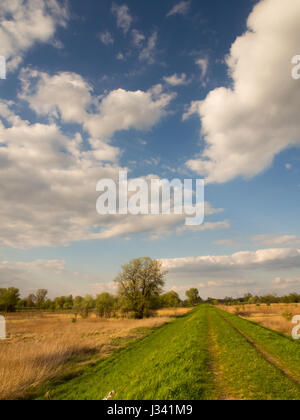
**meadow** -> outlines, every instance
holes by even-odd
[[[1,399],[19,398],[43,400],[102,400],[110,394],[112,400],[300,400],[300,343],[291,338],[289,331],[292,327],[289,319],[292,309],[296,313],[300,306],[284,305],[232,307],[221,308],[210,305],[200,305],[192,310],[184,309],[167,309],[159,311],[157,317],[141,320],[120,319],[104,320],[93,317],[73,323],[70,315],[44,314],[27,314],[24,320],[20,314],[10,315],[8,325],[11,336],[7,342],[0,343]],[[252,319],[270,321],[273,315],[289,323],[289,328],[278,323],[276,331],[252,321]]]
[[[0,399],[9,399],[22,398],[30,387],[35,387],[44,381],[54,377],[66,371],[73,371],[77,372],[100,359],[108,356],[113,352],[133,340],[139,339],[148,334],[151,330],[171,321],[177,316],[186,313],[190,309],[177,308],[159,310],[156,317],[141,320],[125,319],[100,319],[93,314],[87,319],[78,318],[76,323],[72,322],[74,314],[41,312],[31,313],[14,313],[6,315],[8,339],[0,342]]]
[[[253,304],[249,305],[221,306],[220,308],[230,313],[235,314],[247,320],[255,322],[265,327],[281,332],[285,334],[290,335],[294,326],[292,325],[291,321],[293,316],[300,315],[300,304],[296,303],[291,304],[273,304],[269,305],[263,304],[257,305]]]
[[[70,378],[57,378],[40,388],[31,398],[61,400],[100,400],[113,392],[112,399],[121,400],[293,400],[300,400],[300,351],[299,342],[286,335],[271,330],[210,305],[200,305],[191,312],[166,325],[154,330],[144,338],[133,343],[114,353],[109,357],[86,369],[77,376]]]

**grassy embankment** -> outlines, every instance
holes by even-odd
[[[253,324],[215,308],[202,305],[189,314],[157,329],[147,337],[123,349],[92,367],[88,367],[81,375],[72,379],[62,378],[43,387],[38,398],[65,399],[84,399],[101,400],[112,391],[116,391],[115,400],[125,400],[131,399],[138,400],[160,399],[175,400],[232,399],[277,400],[281,399],[292,400],[300,400],[300,348],[298,343],[278,333]]]
[[[190,310],[185,308],[159,310],[156,317],[141,320],[127,319],[101,319],[92,314],[86,319],[78,318],[76,323],[72,322],[74,314],[58,313],[15,313],[6,315],[8,339],[4,341],[0,340],[0,400],[21,398],[28,393],[28,389],[33,388],[50,379],[63,374],[73,374],[86,369],[87,365],[95,364],[131,342],[138,340],[148,335],[154,329],[171,321]]]

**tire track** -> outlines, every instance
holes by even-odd
[[[214,377],[215,387],[216,385],[217,400],[221,401],[225,401],[236,400],[228,391],[224,386],[224,382],[222,379],[223,374],[221,369],[218,368],[216,358],[215,356],[218,351],[219,353],[219,348],[213,328],[211,319],[209,313],[207,314],[208,336],[208,349],[210,357],[210,367]]]
[[[264,359],[278,370],[286,377],[292,381],[298,386],[300,386],[300,380],[296,377],[294,373],[292,372],[277,359],[264,350],[252,339],[245,333],[237,327],[225,316],[222,313],[218,311],[218,315],[226,322],[237,332],[246,339],[246,340]]]

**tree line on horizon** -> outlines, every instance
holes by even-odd
[[[35,294],[31,294],[25,298],[21,299],[19,289],[13,287],[0,289],[0,312],[10,312],[31,310],[58,311],[69,311],[84,318],[88,316],[91,311],[96,312],[98,316],[108,318],[121,313],[124,316],[140,319],[154,315],[155,311],[162,308],[192,307],[202,303],[218,305],[262,304],[283,303],[300,303],[300,295],[296,293],[281,297],[271,294],[260,296],[255,296],[249,293],[240,298],[227,297],[223,299],[210,298],[203,300],[199,295],[198,289],[192,288],[186,291],[186,299],[182,300],[178,294],[174,291],[163,293],[167,273],[163,269],[159,261],[147,257],[135,259],[123,266],[121,271],[115,280],[118,287],[118,291],[116,296],[109,293],[102,293],[95,297],[88,295],[84,297],[63,296],[52,299],[47,298],[49,292],[45,289],[39,289]]]
[[[165,278],[167,274],[163,269],[159,261],[147,257],[135,259],[122,267],[122,270],[115,280],[118,287],[118,291],[116,296],[109,293],[102,293],[94,297],[90,295],[83,297],[63,296],[52,299],[47,298],[49,292],[45,289],[39,289],[35,294],[31,294],[25,298],[21,299],[19,289],[13,287],[6,289],[0,289],[0,311],[5,312],[10,312],[30,310],[59,311],[72,311],[76,317],[80,315],[84,318],[88,316],[91,311],[96,312],[99,317],[104,317],[108,318],[120,313],[124,316],[140,319],[154,315],[154,311],[162,308],[181,307],[192,307],[202,302],[197,289],[193,288],[187,291],[185,300],[181,300],[179,295],[174,290],[163,294],[163,288],[165,285]]]

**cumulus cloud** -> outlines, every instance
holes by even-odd
[[[2,0],[0,6],[0,37],[1,53],[7,60],[7,66],[8,70],[15,70],[22,62],[25,52],[38,43],[46,43],[52,41],[58,26],[65,26],[68,18],[68,11],[66,6],[66,2],[59,2],[56,0]]]
[[[191,0],[186,0],[188,1],[182,1],[174,5],[167,15],[167,17],[169,17],[178,14],[183,15],[187,14],[190,8],[191,4]]]
[[[184,218],[171,215],[166,217],[156,216],[135,217],[131,216],[99,216],[96,211],[96,201],[99,195],[96,191],[96,185],[99,179],[119,179],[119,149],[110,145],[109,140],[116,131],[131,129],[146,130],[155,125],[166,112],[166,107],[173,98],[172,94],[164,94],[161,86],[155,86],[148,91],[127,92],[121,89],[111,92],[100,98],[95,96],[91,87],[82,77],[73,73],[60,73],[54,76],[25,69],[21,74],[22,86],[20,96],[43,121],[31,123],[21,118],[16,112],[16,105],[12,102],[0,102],[0,173],[1,179],[0,198],[1,202],[0,219],[0,244],[18,248],[63,245],[76,241],[113,238],[121,236],[126,237],[137,233],[158,234],[175,232],[177,226],[184,222]],[[65,123],[73,123],[78,125],[78,132],[71,135],[65,129]],[[214,209],[207,203],[207,215],[220,213],[221,209]],[[83,127],[87,134],[84,139],[80,133]]]
[[[131,15],[128,7],[126,4],[122,5],[118,5],[114,3],[113,4],[111,9],[112,13],[116,16],[117,22],[117,26],[125,33],[123,34],[127,34],[131,26],[133,19]]]
[[[118,89],[110,92],[105,96],[100,98],[94,97],[92,87],[78,74],[65,72],[52,76],[45,73],[29,70],[23,70],[21,77],[23,89],[19,97],[28,102],[30,106],[37,114],[55,118],[61,118],[62,122],[82,124],[85,130],[95,139],[107,140],[113,136],[116,132],[129,129],[146,130],[158,123],[161,118],[166,115],[166,108],[173,99],[175,94],[163,92],[162,86],[158,85],[147,91],[127,91],[123,89]]]
[[[0,102],[0,174],[2,179],[0,191],[1,206],[0,217],[0,242],[4,245],[19,248],[41,246],[63,245],[75,241],[104,238],[108,236],[103,231],[116,226],[117,220],[113,217],[97,215],[95,206],[97,198],[96,184],[99,179],[118,179],[120,168],[118,164],[120,150],[110,145],[109,140],[116,131],[131,129],[146,130],[155,125],[166,112],[166,108],[173,96],[164,94],[161,87],[154,87],[148,92],[139,91],[130,92],[120,89],[109,93],[104,97],[97,99],[88,83],[81,77],[73,73],[61,73],[54,76],[24,69],[21,76],[23,86],[20,95],[44,122],[31,123],[19,117],[15,111],[16,105],[12,102]],[[64,123],[74,123],[78,125],[78,132],[73,135],[63,134]],[[80,133],[83,127],[87,134],[84,141]],[[119,222],[124,233],[124,220]],[[131,224],[140,225],[135,219]],[[128,231],[133,229],[127,223]],[[142,222],[139,230],[143,229]]]
[[[206,143],[205,151],[195,158],[187,162],[187,166],[192,170],[207,177],[208,182],[222,183],[229,181],[238,176],[253,177],[271,165],[275,156],[287,147],[300,144],[300,121],[299,117],[300,99],[300,84],[291,77],[291,59],[299,50],[300,29],[299,25],[300,5],[299,0],[290,0],[288,6],[280,0],[261,0],[254,8],[248,19],[246,33],[236,39],[226,60],[232,83],[231,87],[221,87],[210,92],[204,101],[194,101],[184,119],[195,113],[199,115],[202,125],[202,134]]]
[[[164,81],[168,84],[172,86],[178,86],[188,84],[189,82],[185,73],[180,74],[174,74],[170,76],[166,77],[164,77]]]
[[[247,269],[255,269],[259,268],[264,269],[268,269],[291,268],[300,267],[300,250],[296,249],[264,249],[254,252],[250,251],[240,252],[226,256],[206,256],[166,259],[162,260],[163,265],[168,271],[173,272],[198,273],[216,273],[222,271],[228,271],[232,272],[236,270]]]

